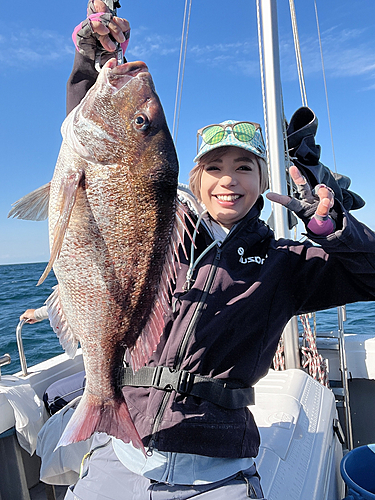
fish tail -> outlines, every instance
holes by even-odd
[[[133,423],[124,398],[120,396],[116,399],[108,399],[104,401],[85,393],[75,411],[64,431],[56,447],[64,446],[76,442],[83,441],[89,438],[96,432],[103,432],[119,439],[126,443],[132,442],[133,446],[140,449],[145,453],[144,447],[140,437]]]

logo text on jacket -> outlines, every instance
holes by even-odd
[[[240,256],[239,262],[243,264],[254,263],[258,264],[262,264],[264,263],[266,258],[267,258],[267,255],[263,258],[259,256],[256,256],[244,257],[244,249],[241,247],[239,247],[237,251]]]

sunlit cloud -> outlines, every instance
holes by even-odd
[[[371,84],[366,87],[366,86],[361,89],[364,91],[370,91],[375,90],[375,80],[374,83]]]
[[[197,57],[204,57],[206,61],[211,59],[212,54],[221,54],[226,53],[233,57],[237,55],[242,54],[248,53],[254,49],[254,45],[248,41],[243,41],[239,42],[220,43],[207,45],[195,45],[189,49],[190,53]]]
[[[324,67],[327,76],[331,78],[364,77],[375,80],[375,47],[363,39],[367,30],[352,29],[354,30],[345,29],[341,30],[337,27],[333,27],[322,33],[322,47]],[[319,43],[317,38],[309,37],[300,39],[302,63],[305,75],[322,74],[322,63]],[[282,38],[280,45],[280,53],[283,78],[288,80],[293,80],[297,79],[297,74],[294,45],[292,42]],[[361,80],[361,87],[356,90],[371,90],[374,86],[366,84]]]
[[[163,57],[178,53],[180,49],[180,39],[172,37],[166,34],[161,35],[153,32],[146,27],[142,26],[135,29],[132,29],[129,46],[127,52],[128,59],[138,59],[149,60],[155,57]]]
[[[67,56],[71,57],[74,52],[74,46],[70,40],[58,33],[50,30],[44,30],[32,29],[28,31],[11,31],[7,34],[2,26],[2,32],[0,35],[0,61],[4,64],[10,66],[18,66],[22,61],[22,66],[32,65],[36,63],[50,61],[55,61]]]
[[[343,29],[339,26],[334,26],[322,32],[322,44],[325,70],[327,76],[335,78],[354,77],[366,77],[366,82],[361,81],[361,90],[373,90],[375,85],[375,46],[368,42],[368,34],[366,29]],[[23,66],[56,61],[73,56],[75,49],[71,39],[54,31],[33,29],[20,31],[13,27],[2,25],[0,29],[0,60],[4,66],[18,66],[21,60]],[[249,77],[257,77],[259,73],[258,44],[255,35],[251,39],[237,40],[233,39],[225,43],[199,44],[200,43],[188,44],[187,55],[190,64],[212,68],[224,68],[237,74],[242,74]],[[132,29],[130,43],[127,53],[128,59],[157,60],[173,57],[177,60],[181,43],[180,38],[165,34],[155,33],[145,26]],[[318,37],[302,36],[300,40],[304,75],[321,75],[322,67]],[[282,76],[284,81],[293,81],[298,79],[294,46],[290,34],[281,34],[279,46]]]
[[[225,69],[248,75],[259,75],[259,63],[257,57],[257,46],[256,41],[244,40],[239,41],[233,41],[226,43],[200,44],[188,42],[187,53],[187,58],[191,64],[199,65],[203,65],[209,68],[216,68],[225,67]],[[127,52],[128,58],[137,59],[149,60],[171,56],[175,56],[177,58],[180,51],[181,41],[180,37],[173,37],[166,34],[161,35],[151,32],[147,27],[142,27],[132,30],[130,44]]]

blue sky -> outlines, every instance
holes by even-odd
[[[6,219],[13,202],[51,179],[61,143],[60,127],[65,115],[65,86],[70,73],[75,50],[71,40],[72,29],[85,17],[86,5],[84,1],[67,0],[60,2],[42,2],[45,11],[36,10],[31,2],[25,2],[15,15],[0,19],[1,107],[0,264],[47,261],[49,257],[47,223]],[[196,130],[204,125],[230,119],[264,122],[260,81],[255,0],[194,0],[192,7],[177,147],[180,164],[180,181],[187,182],[196,148]],[[375,2],[371,0],[317,0],[325,64],[337,170],[352,178],[352,189],[362,195],[367,202],[364,208],[353,213],[361,220],[375,229],[374,163],[372,147],[374,143],[375,49]],[[172,128],[184,0],[147,0],[128,2],[124,0],[118,14],[130,21],[132,28],[127,60],[144,60],[148,65],[164,108],[170,128]],[[334,170],[334,166],[328,122],[313,0],[295,0],[297,18],[309,105],[317,114],[319,121],[317,141],[322,147],[322,162]],[[301,104],[288,3],[284,0],[278,2],[280,50],[285,114],[288,119]]]

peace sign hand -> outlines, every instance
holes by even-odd
[[[329,213],[334,203],[334,194],[332,190],[323,184],[319,184],[315,188],[313,193],[306,179],[302,175],[296,166],[292,165],[289,170],[292,179],[297,188],[297,192],[298,198],[294,198],[276,193],[270,192],[266,195],[269,200],[283,205],[294,212],[307,226],[309,230],[318,235],[325,236],[333,232],[335,228],[334,221],[329,217]]]

